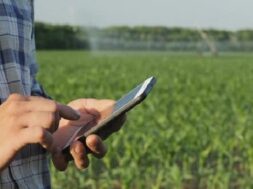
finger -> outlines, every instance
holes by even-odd
[[[66,161],[65,157],[61,152],[61,150],[57,148],[55,153],[52,153],[52,160],[55,167],[57,169],[60,171],[65,171],[67,169],[68,165],[68,161]]]
[[[11,94],[9,95],[8,100],[21,101],[27,101],[28,99],[28,97],[27,96],[23,96],[23,95],[16,93]]]
[[[78,169],[84,169],[88,167],[89,163],[89,159],[88,159],[84,145],[79,141],[75,141],[70,147],[70,152],[74,160],[75,164]]]
[[[47,99],[40,97],[31,96],[27,98],[32,102],[27,105],[27,109],[30,111],[44,111],[59,112],[59,115],[64,118],[67,119],[72,120],[76,120],[80,118],[80,114],[76,111],[70,107],[56,102],[52,100]]]
[[[56,150],[53,145],[53,138],[50,132],[40,127],[30,127],[23,129],[21,132],[21,141],[23,141],[23,144],[34,144],[39,143],[46,149],[50,152],[54,153]]]
[[[23,127],[41,127],[46,129],[52,133],[56,130],[57,130],[59,122],[59,116],[56,115],[59,113],[47,112],[31,112],[27,113],[19,119],[21,119],[21,123],[25,126]]]
[[[89,149],[94,156],[98,158],[100,158],[104,157],[107,151],[106,147],[105,146],[102,141],[102,140],[99,136],[92,134],[94,135],[89,135],[86,139],[86,144]]]
[[[55,112],[54,115],[55,117],[53,126],[54,126],[52,130],[52,132],[54,132],[58,129],[61,117],[60,118],[59,112]]]
[[[77,111],[73,109],[69,106],[68,106],[61,104],[57,104],[57,108],[59,112],[60,117],[62,117],[69,120],[78,120],[80,117],[80,115]]]
[[[29,102],[31,103],[27,103],[27,107],[26,107],[28,111],[57,111],[57,103],[55,101],[41,97],[35,96],[31,96],[27,97]]]

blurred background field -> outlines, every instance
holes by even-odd
[[[253,182],[253,105],[253,55],[249,53],[228,53],[217,56],[201,55],[194,53],[173,53],[158,51],[139,51],[135,52],[127,51],[99,51],[95,52],[75,51],[39,51],[37,55],[40,66],[39,79],[48,93],[56,100],[66,103],[76,98],[90,97],[95,98],[111,98],[116,99],[147,77],[153,75],[157,77],[158,81],[153,91],[145,102],[129,113],[127,122],[121,131],[105,141],[108,146],[108,155],[102,160],[91,158],[90,167],[84,171],[78,171],[73,167],[62,173],[56,171],[51,165],[53,188],[89,188],[94,189],[101,188],[124,189],[155,188],[182,188],[186,189],[203,188],[223,189],[228,188],[253,188]]]
[[[57,172],[51,165],[53,188],[124,189],[247,189],[253,188],[253,84],[253,16],[252,11],[253,1],[219,0],[206,1],[200,0],[189,1],[179,0],[158,0],[152,1],[138,0],[118,1],[120,0],[92,1],[78,0],[74,2],[62,0],[37,0],[35,4],[35,16],[36,46],[39,51],[37,55],[40,66],[39,79],[48,93],[56,100],[66,103],[72,99],[87,97],[116,99],[140,82],[153,74],[159,80],[153,91],[145,102],[129,113],[127,122],[121,131],[111,137],[106,141],[109,150],[107,156],[101,160],[91,158],[90,167],[85,171],[77,171],[73,165],[64,173]]]

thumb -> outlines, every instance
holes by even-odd
[[[68,165],[68,161],[66,160],[64,155],[61,153],[61,149],[57,147],[55,151],[52,154],[52,160],[55,167],[57,169],[60,171],[65,171]]]

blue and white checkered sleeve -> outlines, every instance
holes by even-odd
[[[51,99],[51,97],[47,95],[42,86],[36,79],[36,77],[38,70],[38,66],[36,56],[36,51],[35,34],[34,29],[33,27],[32,36],[32,50],[31,54],[32,56],[30,64],[30,68],[31,82],[31,95],[34,96],[40,96]],[[33,16],[33,23],[34,21],[34,14]]]
[[[41,96],[46,98],[50,98],[51,100],[51,97],[47,95],[42,86],[36,79],[36,77],[38,70],[38,66],[36,57],[36,53],[35,38],[34,32],[33,31],[32,38],[33,47],[32,52],[32,60],[30,64],[30,68],[31,82],[31,95],[34,96]]]

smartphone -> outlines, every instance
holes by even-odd
[[[156,82],[156,78],[152,76],[147,79],[118,100],[117,100],[115,104],[110,107],[107,108],[103,111],[107,111],[106,116],[103,117],[98,123],[87,130],[87,125],[85,125],[78,130],[69,140],[62,150],[68,160],[72,159],[72,157],[69,153],[69,148],[72,142],[76,140],[80,140],[80,141],[84,142],[86,137],[91,134],[97,134],[102,130],[107,129],[105,128],[109,127],[109,123],[118,117],[127,112],[143,101],[145,99],[152,89]]]

